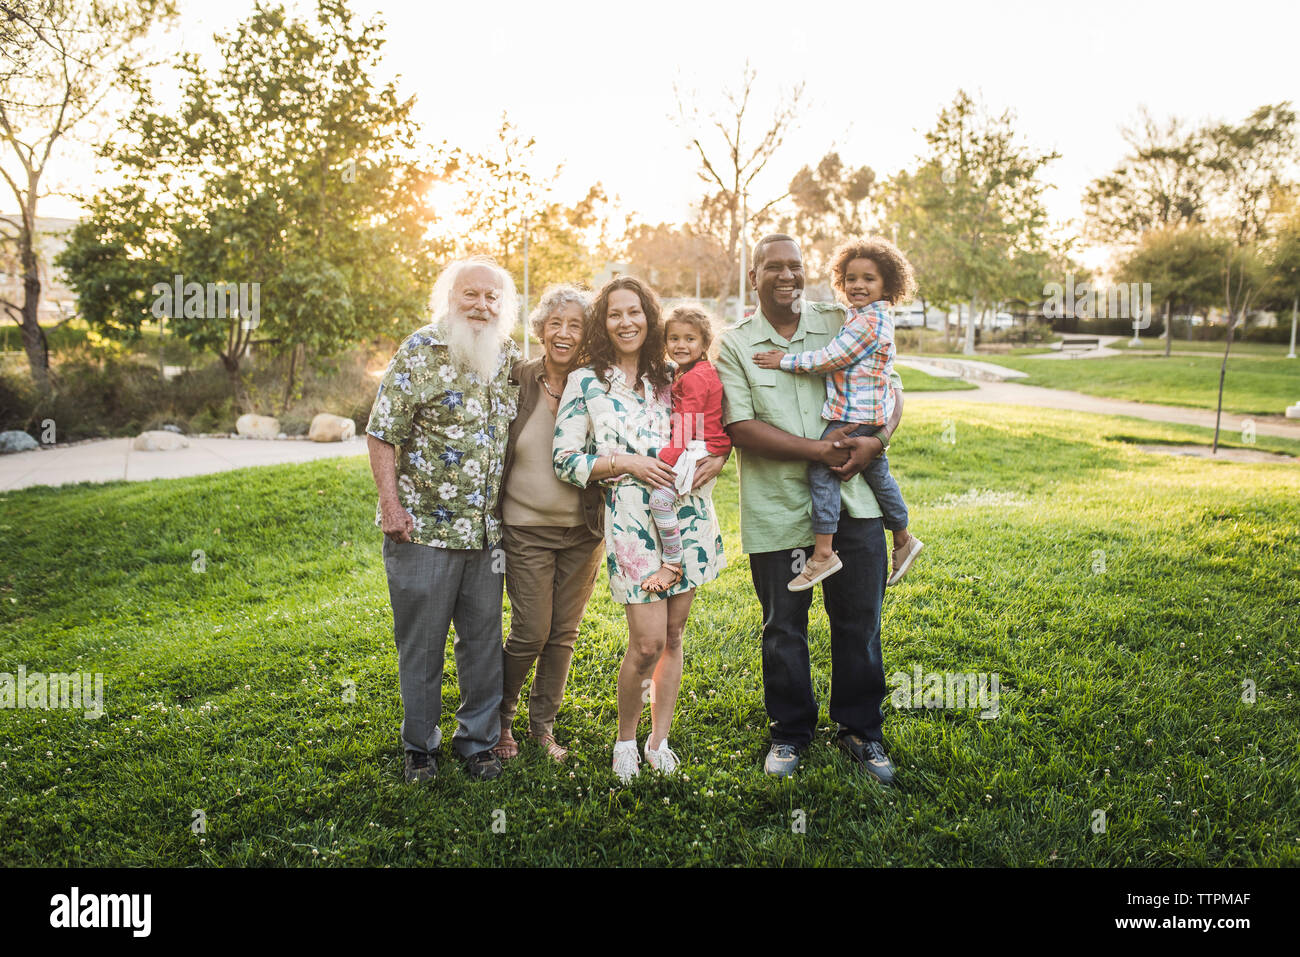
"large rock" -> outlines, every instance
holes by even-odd
[[[249,413],[239,417],[236,423],[236,434],[247,437],[268,439],[277,437],[282,430],[276,417],[262,416]]]
[[[355,424],[352,419],[326,413],[320,413],[315,416],[311,422],[308,434],[309,439],[315,442],[334,442],[350,440],[355,437]]]
[[[0,453],[20,452],[33,450],[39,447],[37,442],[27,432],[15,430],[0,432]]]
[[[139,451],[169,451],[189,447],[188,439],[183,436],[167,430],[152,430],[143,432],[133,440],[132,449]]]

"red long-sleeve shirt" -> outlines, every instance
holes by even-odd
[[[678,375],[671,388],[672,406],[672,437],[670,445],[658,451],[658,457],[668,465],[674,466],[691,440],[704,440],[708,452],[713,455],[725,455],[731,450],[731,441],[722,426],[723,387],[715,369],[707,359],[701,358],[685,372]]]

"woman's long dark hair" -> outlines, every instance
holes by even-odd
[[[638,380],[646,375],[658,394],[670,387],[671,379],[665,356],[665,344],[659,299],[652,288],[640,280],[630,276],[620,276],[607,281],[596,295],[585,317],[583,339],[574,366],[590,365],[609,391],[609,369],[616,364],[616,354],[606,326],[610,294],[618,290],[630,290],[638,296],[646,319],[646,336],[638,356]],[[630,387],[635,388],[635,383],[629,383]]]

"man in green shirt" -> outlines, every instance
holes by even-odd
[[[821,583],[830,624],[832,663],[831,719],[839,725],[836,742],[858,766],[888,785],[895,773],[883,746],[881,705],[887,692],[880,641],[880,616],[889,563],[880,509],[867,482],[853,480],[886,447],[902,413],[901,383],[895,374],[895,412],[877,436],[820,438],[826,426],[820,415],[826,397],[823,377],[760,368],[751,360],[754,353],[776,348],[789,353],[820,349],[831,340],[844,320],[845,310],[836,304],[805,302],[803,265],[798,245],[789,235],[765,236],[755,247],[749,278],[761,308],[723,335],[716,367],[725,392],[724,423],[738,453],[742,547],[749,557],[751,575],[763,612],[762,647],[765,707],[770,719],[771,745],[764,767],[769,774],[791,775],[814,736],[818,711],[811,680],[807,627],[812,590],[790,592],[786,586],[811,551],[814,541],[807,467],[810,462],[823,462],[842,478],[840,524],[833,543],[845,568]]]

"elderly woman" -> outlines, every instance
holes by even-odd
[[[579,626],[599,568],[603,530],[603,504],[598,486],[582,491],[558,479],[552,465],[552,447],[559,399],[582,341],[585,313],[591,294],[568,284],[548,286],[530,317],[531,330],[544,347],[541,358],[515,363],[510,380],[520,386],[517,414],[510,427],[502,477],[500,504],[506,565],[506,586],[511,606],[511,629],[504,648],[504,673],[500,737],[495,751],[503,760],[518,756],[518,746],[511,732],[522,685],[535,662],[536,670],[529,701],[529,734],[554,759],[563,761],[568,752],[554,741],[553,726],[562,698]]]
[[[683,672],[682,639],[696,587],[715,579],[725,564],[721,537],[709,496],[726,456],[710,456],[698,462],[693,488],[676,502],[682,549],[682,576],[667,588],[646,590],[646,578],[661,565],[657,528],[650,509],[651,488],[672,488],[676,473],[654,454],[671,441],[669,393],[670,373],[658,300],[652,289],[633,277],[616,277],[600,290],[589,312],[583,342],[583,366],[572,373],[560,401],[553,449],[555,473],[583,489],[605,483],[605,548],[612,598],[624,606],[630,635],[617,682],[618,732],[613,754],[613,771],[625,784],[638,773],[637,728],[649,691],[653,727],[644,747],[647,762],[660,773],[671,774],[679,764],[667,741]]]

